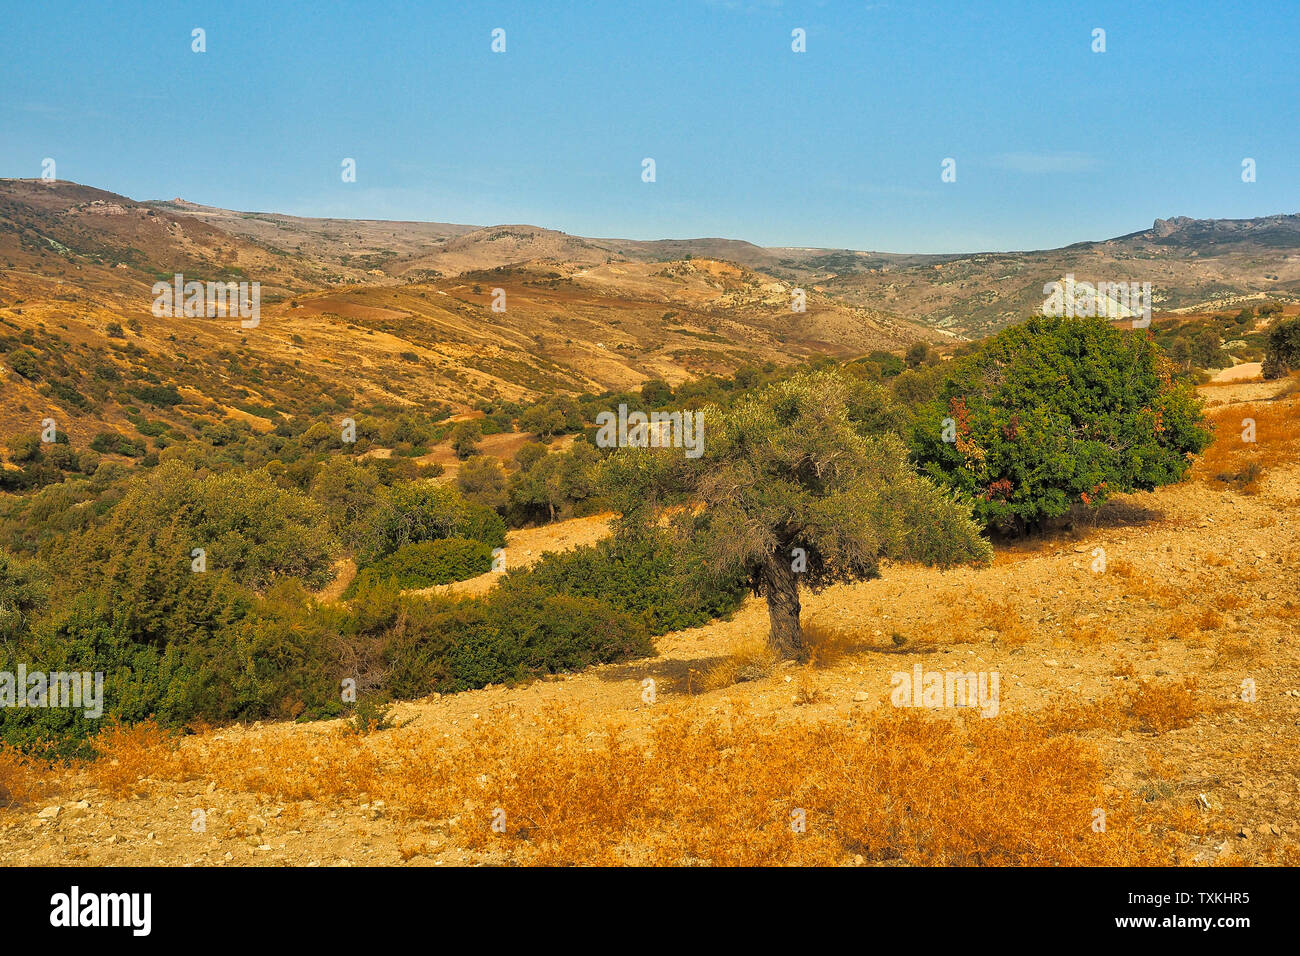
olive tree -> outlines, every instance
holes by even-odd
[[[711,572],[721,576],[743,570],[754,593],[766,599],[770,623],[769,644],[782,657],[798,657],[802,651],[800,590],[879,577],[881,559],[912,561],[943,567],[989,559],[990,549],[971,517],[970,506],[910,470],[903,442],[894,435],[863,436],[849,415],[849,384],[835,371],[804,372],[744,397],[726,411],[713,406],[703,409],[703,455],[689,460],[678,450],[623,449],[608,459],[607,492],[622,514],[620,534],[659,523],[669,508],[677,514],[688,546],[699,550]]]

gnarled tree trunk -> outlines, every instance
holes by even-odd
[[[797,576],[787,561],[782,560],[780,556],[771,556],[765,562],[762,569],[763,592],[768,606],[770,622],[769,645],[783,659],[797,658],[803,646],[800,618],[801,605],[799,600]]]

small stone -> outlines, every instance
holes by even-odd
[[[57,817],[62,809],[58,806],[48,806],[38,812],[37,817],[44,819],[53,819]]]
[[[860,690],[854,694],[853,700],[856,702],[866,702],[871,699],[869,694]]]

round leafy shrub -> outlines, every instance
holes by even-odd
[[[746,582],[741,574],[719,583],[706,574],[698,555],[677,544],[667,534],[653,534],[640,538],[613,538],[565,552],[548,553],[530,569],[510,572],[500,586],[503,593],[537,589],[550,593],[597,599],[636,615],[654,635],[705,624],[715,618],[728,615],[740,606],[746,591]]]
[[[1174,380],[1175,367],[1146,333],[1116,328],[1100,318],[1036,317],[986,340],[974,353],[947,366],[937,398],[919,410],[911,431],[911,451],[922,472],[968,495],[974,502],[976,516],[989,527],[1005,531],[1042,528],[1048,519],[1064,516],[1077,506],[1096,506],[1112,493],[1145,490],[1180,480],[1189,469],[1191,456],[1207,447],[1212,433],[1203,423],[1201,405],[1190,382]]]
[[[490,571],[492,562],[491,549],[483,542],[465,538],[454,537],[410,544],[380,559],[360,572],[344,597],[350,597],[364,584],[385,580],[401,589],[416,589],[465,580]]]
[[[1263,365],[1263,374],[1267,379],[1279,378],[1296,370],[1300,370],[1300,316],[1284,321],[1280,321],[1270,330],[1267,342],[1266,356]]]

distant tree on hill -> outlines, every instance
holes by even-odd
[[[548,441],[556,434],[564,430],[566,424],[565,417],[560,410],[546,406],[535,406],[522,413],[519,419],[519,427],[523,431],[535,434],[544,441]]]
[[[311,497],[323,506],[330,525],[344,544],[356,552],[368,547],[374,532],[374,520],[379,500],[379,480],[374,470],[345,457],[333,457],[326,461],[312,479],[309,490]]]
[[[1300,370],[1300,316],[1279,322],[1270,330],[1263,368],[1264,377],[1271,379],[1282,377],[1293,371]]]
[[[482,427],[475,421],[463,421],[454,426],[451,433],[451,445],[457,457],[463,461],[474,455],[478,449],[478,444],[482,437]]]
[[[456,478],[458,488],[468,501],[496,510],[502,510],[507,503],[506,486],[506,475],[499,461],[494,457],[479,455],[466,460],[459,468]]]
[[[938,360],[938,355],[928,342],[918,341],[908,348],[903,359],[909,368],[918,368],[927,364],[935,364]]]
[[[537,442],[528,442],[517,451],[514,458],[516,467],[521,471],[527,471],[538,461],[546,456],[549,452],[546,446]]]
[[[1221,367],[1223,360],[1220,334],[1212,329],[1206,329],[1198,333],[1191,345],[1193,361],[1199,368],[1216,368]]]
[[[646,408],[653,409],[662,407],[673,400],[673,390],[666,382],[653,378],[642,385],[640,391],[641,399]]]
[[[544,452],[540,455],[525,446],[517,456],[520,469],[509,477],[508,496],[514,520],[519,523],[543,519],[553,521],[566,509],[571,509],[592,497],[596,491],[596,466],[600,455],[592,445],[578,441],[566,452],[546,453],[544,446],[535,446]]]
[[[468,501],[455,488],[424,481],[397,482],[381,493],[376,522],[376,547],[373,553],[363,556],[368,560],[391,553],[408,544],[454,537],[480,540],[492,548],[505,546],[505,522],[493,510]]]
[[[990,551],[970,516],[970,508],[910,469],[903,444],[894,436],[868,437],[859,433],[848,413],[849,387],[838,372],[808,370],[743,398],[726,412],[713,405],[704,410],[704,454],[694,461],[673,450],[622,449],[609,458],[605,479],[608,494],[621,514],[619,534],[636,535],[657,527],[667,508],[675,503],[685,547],[699,554],[718,580],[743,571],[753,592],[766,598],[770,620],[769,644],[783,658],[803,654],[799,590],[877,577],[884,557],[944,566],[988,559]]]
[[[17,464],[24,464],[36,460],[40,457],[42,443],[39,435],[29,434],[20,434],[9,437],[5,442],[9,450],[9,460]]]
[[[1169,358],[1181,369],[1185,371],[1189,369],[1192,355],[1191,346],[1185,337],[1179,336],[1172,340],[1168,349]]]

